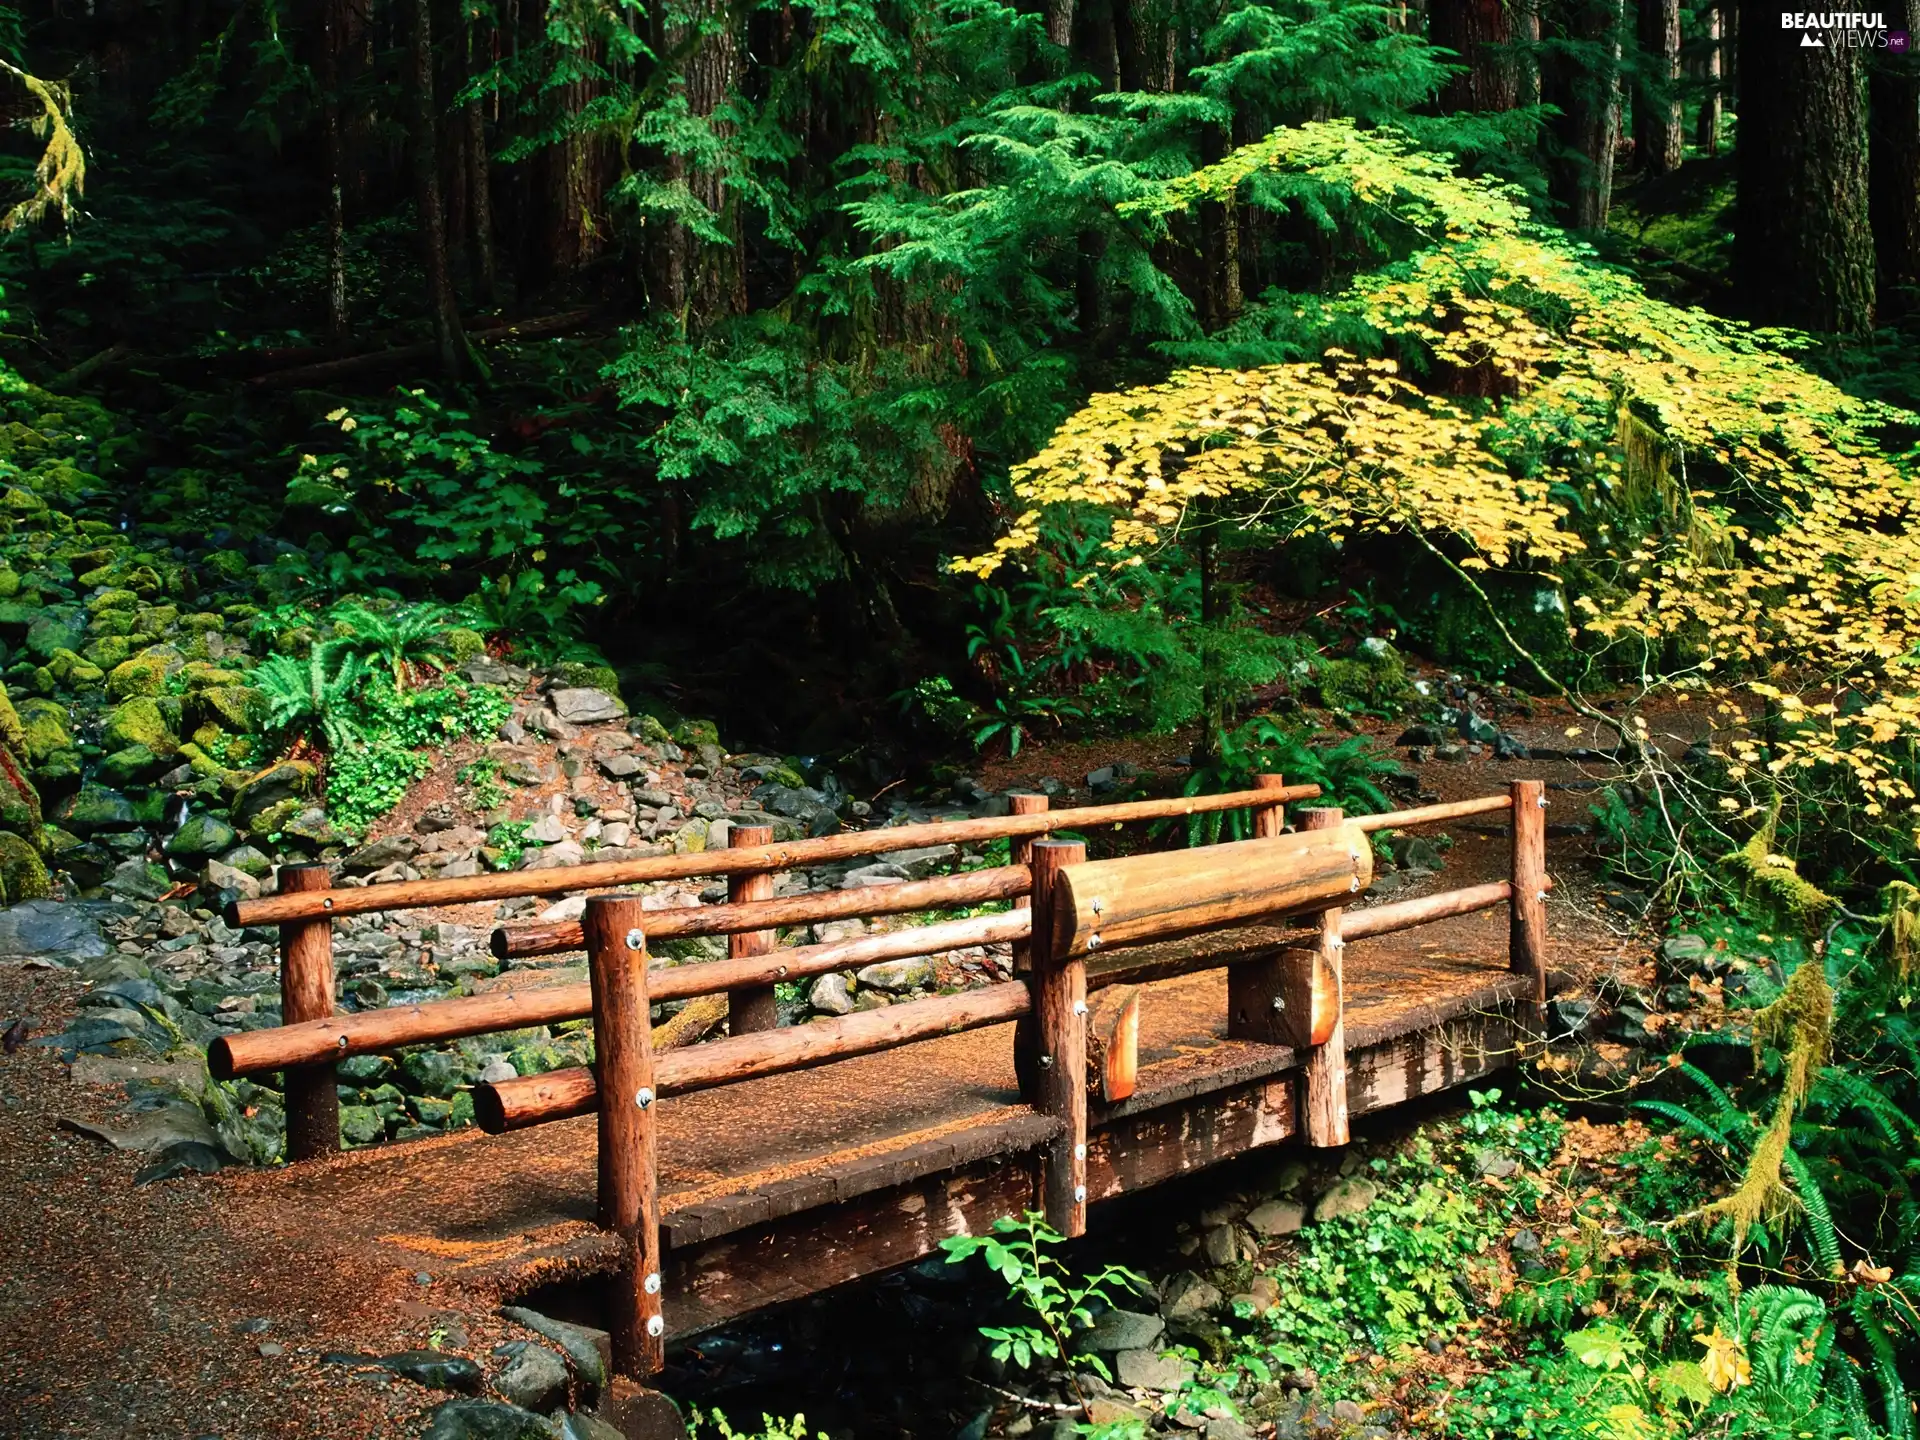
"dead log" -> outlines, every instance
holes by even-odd
[[[1131,1097],[1137,1085],[1141,987],[1133,985],[1116,985],[1097,992],[1091,1000],[1087,1026],[1087,1087],[1089,1095],[1109,1104]]]

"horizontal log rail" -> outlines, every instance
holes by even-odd
[[[657,1095],[680,1094],[802,1069],[1013,1020],[1031,1013],[1032,1004],[1027,983],[1016,980],[818,1022],[728,1038],[661,1055],[654,1060],[654,1090]],[[576,1067],[509,1081],[481,1084],[474,1089],[475,1118],[482,1129],[493,1134],[592,1113],[599,1107],[598,1086],[591,1068]]]
[[[1400,829],[1510,810],[1514,804],[1510,796],[1491,796],[1469,800],[1443,803],[1377,814],[1349,817],[1347,823],[1367,832],[1389,829]]]
[[[1062,829],[1079,829],[1283,804],[1320,795],[1318,785],[1297,786],[1117,803],[1107,805],[852,831],[808,840],[479,876],[398,882],[315,894],[282,894],[234,902],[225,908],[226,923],[237,926],[282,924],[288,921],[546,895],[700,877],[795,869],[939,844],[962,844],[1043,836]]]
[[[645,912],[644,928],[650,943],[668,939],[738,933],[845,918],[906,913],[987,903],[1024,896],[1031,885],[1028,866],[1010,865],[926,880],[835,891],[815,891],[769,900],[716,905],[692,905]],[[580,920],[496,929],[492,942],[494,954],[502,959],[549,955],[580,949],[585,939]]]
[[[588,1018],[592,1012],[590,984],[583,982],[384,1008],[216,1038],[208,1049],[209,1071],[221,1080],[403,1047]],[[979,916],[846,940],[792,948],[748,959],[711,961],[654,970],[649,979],[649,996],[656,1001],[682,1000],[741,987],[802,980],[860,965],[1023,939],[1030,933],[1031,915],[1025,910]]]

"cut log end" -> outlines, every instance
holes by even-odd
[[[1087,1027],[1087,1082],[1089,1095],[1111,1105],[1134,1095],[1138,1080],[1138,1052],[1141,992],[1138,986],[1118,985],[1099,991],[1091,1003]]]

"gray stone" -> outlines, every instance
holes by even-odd
[[[1471,743],[1490,744],[1495,742],[1500,733],[1497,727],[1484,718],[1470,711],[1462,712],[1458,725],[1460,737]]]
[[[841,882],[841,888],[848,890],[900,884],[908,878],[905,872],[892,864],[882,862],[859,867],[846,873]]]
[[[568,688],[554,691],[549,698],[555,712],[561,720],[574,725],[608,722],[624,718],[628,713],[626,705],[617,697],[602,690],[591,688]]]
[[[518,1072],[510,1060],[503,1058],[496,1058],[483,1067],[478,1077],[481,1082],[491,1084],[498,1084],[517,1078]]]
[[[546,1418],[515,1406],[470,1399],[444,1402],[431,1412],[423,1440],[558,1440],[558,1427]]]
[[[264,879],[273,872],[273,861],[265,853],[250,845],[240,845],[220,857],[222,862],[258,879]]]
[[[233,827],[217,817],[201,814],[188,818],[168,841],[166,846],[167,854],[190,858],[201,858],[217,855],[231,848],[239,838]]]
[[[1473,1162],[1479,1175],[1500,1179],[1507,1178],[1518,1172],[1520,1167],[1517,1161],[1492,1147],[1482,1147],[1473,1153]]]
[[[1548,1013],[1551,1039],[1581,1038],[1595,1019],[1596,1006],[1591,1000],[1563,996],[1548,1003]]]
[[[1149,1349],[1121,1351],[1115,1358],[1115,1376],[1123,1387],[1167,1391],[1177,1389],[1193,1376],[1194,1370],[1190,1363],[1180,1357],[1161,1354]]]
[[[1396,834],[1390,843],[1390,851],[1397,867],[1410,871],[1430,873],[1440,870],[1444,863],[1441,850],[1430,838],[1420,835]]]
[[[1222,1292],[1216,1287],[1190,1272],[1183,1272],[1174,1276],[1165,1286],[1163,1308],[1168,1319],[1179,1320],[1196,1318],[1209,1312],[1221,1304],[1223,1299]]]
[[[375,1362],[379,1367],[429,1388],[472,1394],[479,1393],[483,1380],[482,1370],[475,1362],[464,1357],[431,1350],[408,1350],[380,1357]]]
[[[600,770],[611,779],[627,779],[644,772],[647,766],[641,758],[630,753],[620,753],[599,760]]]
[[[1234,1264],[1239,1258],[1238,1240],[1234,1227],[1228,1224],[1220,1224],[1207,1229],[1203,1238],[1203,1250],[1209,1262],[1216,1266],[1226,1266]]]
[[[1256,1432],[1243,1421],[1234,1417],[1217,1417],[1207,1421],[1204,1432],[1205,1440],[1256,1440]]]
[[[896,993],[904,992],[933,984],[935,976],[933,963],[926,957],[913,957],[905,959],[882,962],[866,966],[856,973],[859,986]]]
[[[576,1413],[565,1415],[561,1422],[561,1440],[627,1440],[626,1433],[591,1415]],[[670,1403],[660,1397],[663,1404]]]
[[[547,1412],[564,1403],[567,1397],[569,1377],[567,1363],[559,1354],[543,1345],[526,1344],[493,1379],[493,1388],[503,1399],[532,1411]]]
[[[1697,961],[1706,955],[1710,948],[1704,936],[1688,933],[1669,937],[1661,943],[1661,955],[1667,962],[1684,965]]]
[[[957,848],[950,843],[887,853],[884,861],[911,878],[918,879],[930,876],[957,857]]]
[[[353,873],[363,873],[377,871],[392,865],[413,859],[419,852],[419,843],[408,835],[395,835],[371,842],[347,856],[343,864],[345,869]]]
[[[606,1331],[552,1319],[526,1307],[508,1306],[501,1309],[502,1317],[516,1323],[558,1345],[566,1355],[576,1374],[585,1384],[595,1387],[604,1386],[611,1371],[611,1337]]]
[[[1431,747],[1445,742],[1447,738],[1446,732],[1438,727],[1429,725],[1416,725],[1405,729],[1393,744],[1402,747]]]
[[[216,1146],[193,1140],[177,1141],[157,1151],[152,1162],[134,1173],[132,1184],[138,1186],[191,1174],[210,1175],[218,1172],[227,1161],[226,1153]]]
[[[197,1104],[174,1102],[134,1114],[124,1126],[111,1127],[66,1117],[58,1120],[62,1128],[105,1142],[118,1149],[141,1153],[157,1152],[185,1141],[217,1147],[220,1142]]]
[[[1374,1182],[1366,1177],[1353,1176],[1341,1180],[1319,1196],[1315,1203],[1312,1217],[1315,1222],[1359,1214],[1368,1208],[1378,1197],[1378,1189]]]
[[[1113,1352],[1139,1350],[1151,1347],[1159,1340],[1166,1326],[1159,1316],[1114,1308],[1102,1313],[1081,1340],[1082,1348],[1097,1352]]]
[[[136,856],[119,864],[107,879],[105,888],[114,895],[143,900],[157,900],[171,889],[174,882],[164,866]]]
[[[1295,1233],[1304,1226],[1306,1217],[1304,1206],[1294,1200],[1274,1199],[1255,1207],[1246,1217],[1246,1223],[1258,1234],[1270,1239]]]
[[[262,892],[261,882],[251,875],[217,859],[208,859],[202,868],[200,878],[203,889],[210,892],[229,891],[243,899],[257,899]]]
[[[1351,1425],[1361,1424],[1365,1418],[1365,1412],[1357,1402],[1349,1399],[1345,1399],[1335,1402],[1332,1408],[1333,1419]]]
[[[40,959],[67,966],[106,956],[111,951],[97,920],[81,907],[40,898],[0,910],[0,959]]]
[[[550,813],[540,816],[530,824],[525,834],[526,840],[544,845],[554,845],[566,840],[569,836],[566,828],[557,816]]]
[[[872,989],[864,989],[858,994],[854,1007],[858,1011],[869,1011],[887,1007],[893,1003],[892,998],[886,993]]]
[[[840,973],[828,973],[815,979],[809,993],[809,1004],[816,1011],[835,1016],[843,1016],[853,1012],[855,1005],[846,975]]]

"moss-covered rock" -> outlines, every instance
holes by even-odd
[[[27,777],[24,766],[10,747],[0,746],[0,828],[25,836],[37,835],[43,817],[38,791]]]
[[[130,698],[158,696],[165,687],[168,667],[164,660],[141,654],[114,667],[107,681],[107,693],[111,699],[121,702]]]
[[[95,593],[84,602],[90,616],[113,610],[135,610],[139,604],[139,598],[133,591],[119,588],[106,588]]]
[[[217,550],[201,558],[200,564],[205,571],[228,581],[235,581],[247,576],[251,568],[250,563],[244,554],[231,550]]]
[[[157,756],[171,756],[179,751],[179,740],[170,727],[160,701],[149,695],[141,695],[119,702],[108,715],[104,731],[105,743],[116,748],[142,746]]]
[[[484,655],[486,651],[485,639],[476,631],[465,628],[455,628],[446,632],[444,639],[447,652],[452,662],[456,666]]]
[[[217,816],[199,813],[188,818],[168,841],[166,846],[167,854],[190,858],[204,858],[218,855],[232,848],[239,838],[233,827]]]
[[[13,905],[26,900],[47,898],[52,894],[47,868],[39,855],[25,839],[15,834],[0,832],[0,904]]]
[[[132,647],[130,638],[136,631],[136,619],[135,612],[123,610],[109,610],[92,617],[88,626],[88,633],[96,640],[116,637],[129,639],[129,653]]]
[[[99,686],[106,679],[106,671],[71,649],[55,650],[45,667],[56,683],[69,689],[78,690]]]
[[[284,760],[258,773],[243,784],[235,796],[233,808],[233,822],[243,830],[260,829],[267,812],[272,809],[281,823],[298,813],[301,799],[313,792],[318,770],[308,761]],[[270,833],[275,826],[268,824],[265,828]]]
[[[245,733],[258,730],[266,724],[268,713],[267,697],[260,689],[242,685],[223,685],[209,688],[194,698],[200,713],[232,730]]]
[[[227,622],[220,615],[208,612],[196,612],[179,617],[177,623],[179,628],[189,634],[221,633],[225,631]]]
[[[14,705],[4,688],[0,686],[0,744],[18,752],[23,751],[27,744],[27,735],[23,718]]]
[[[99,777],[111,785],[125,787],[143,784],[157,779],[175,764],[172,754],[163,755],[142,744],[133,744],[115,751],[102,759],[99,765]]]
[[[561,664],[556,672],[556,678],[561,686],[568,688],[590,688],[603,690],[612,695],[618,696],[620,692],[617,675],[611,667],[576,661],[569,661]]]
[[[22,583],[20,574],[0,562],[0,599],[11,599],[19,594]]]
[[[22,702],[16,712],[9,702],[4,709],[13,715],[11,727],[6,723],[5,714],[0,712],[0,733],[10,728],[18,731],[9,741],[17,751],[23,751],[29,761],[36,765],[42,764],[58,753],[75,750],[75,740],[69,728],[67,707],[46,699],[34,698]]]
[[[49,661],[60,650],[73,651],[85,641],[86,632],[83,624],[68,610],[44,612],[28,627],[25,643],[29,652],[43,661]]]
[[[138,812],[129,798],[115,790],[103,787],[88,786],[68,798],[60,807],[57,818],[61,826],[82,836],[131,830],[138,825]]]
[[[131,642],[126,636],[112,635],[93,639],[79,652],[85,660],[106,672],[110,672],[131,657],[133,647]]]

